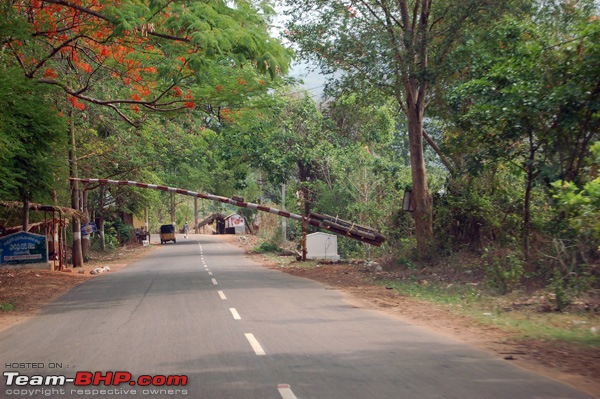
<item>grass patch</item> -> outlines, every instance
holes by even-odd
[[[481,293],[479,289],[474,286],[454,285],[450,284],[446,285],[434,284],[420,284],[415,282],[399,281],[383,281],[381,284],[392,288],[401,294],[415,298],[446,305],[451,304],[457,305],[461,304],[477,302],[481,300]]]
[[[569,342],[581,345],[600,347],[600,337],[598,333],[599,322],[598,317],[588,314],[548,313],[533,311],[505,311],[483,312],[479,309],[469,309],[468,314],[484,324],[493,325],[516,334],[522,338],[531,339],[556,340]]]
[[[16,305],[12,303],[8,302],[4,303],[0,303],[0,311],[7,311],[5,312],[16,310]]]
[[[281,267],[289,267],[300,268],[313,269],[320,266],[318,261],[314,260],[306,261],[297,261],[294,256],[280,256],[276,253],[262,253],[261,255],[270,261],[277,264]]]
[[[381,284],[392,288],[402,295],[442,305],[448,305],[453,311],[471,318],[483,325],[494,326],[525,339],[557,340],[582,345],[600,347],[600,318],[596,315],[584,312],[569,313],[543,312],[534,303],[521,308],[512,306],[519,301],[518,294],[501,296],[495,295],[490,291],[475,286],[432,283],[426,284],[407,281],[380,281]]]

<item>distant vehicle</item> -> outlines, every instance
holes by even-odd
[[[160,234],[161,244],[163,244],[169,241],[174,241],[172,242],[176,243],[175,233],[175,229],[173,225],[169,224],[165,225],[160,226]]]

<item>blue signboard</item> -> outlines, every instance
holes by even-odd
[[[0,264],[14,264],[35,263],[48,262],[48,250],[45,236],[24,232],[20,232],[1,238],[0,239]]]
[[[86,224],[84,224],[81,228],[81,234],[84,235],[88,235],[97,232],[97,227],[95,223],[94,222],[90,222]]]

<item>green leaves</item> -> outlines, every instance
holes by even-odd
[[[565,217],[568,225],[576,235],[578,235],[583,239],[591,239],[600,252],[600,177],[591,179],[581,186],[569,181],[557,181],[552,183],[552,187],[557,204],[560,211],[565,213]],[[596,142],[591,147],[592,154],[589,159],[591,169],[600,167],[600,142]]]
[[[49,190],[54,184],[54,179],[63,166],[56,155],[65,148],[66,120],[60,116],[51,99],[56,92],[23,77],[18,70],[10,68],[0,68],[0,182],[0,197],[14,200],[24,198],[41,201],[48,199]]]

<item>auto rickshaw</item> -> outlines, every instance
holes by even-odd
[[[173,243],[176,243],[175,230],[174,226],[171,224],[166,224],[168,225],[164,225],[160,226],[160,234],[161,244],[163,244],[169,241],[173,241]]]

